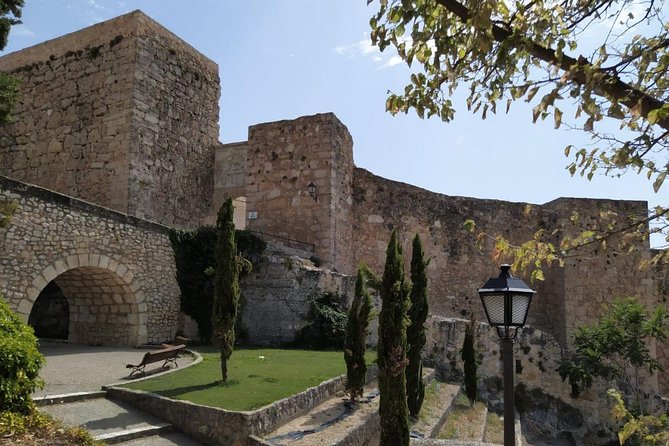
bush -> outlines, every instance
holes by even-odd
[[[38,372],[44,363],[44,359],[37,349],[37,341],[32,329],[15,314],[0,295],[0,410],[26,414],[30,412],[33,406],[31,395],[34,390],[43,386],[43,382],[38,376]]]
[[[326,292],[312,300],[309,312],[307,317],[308,323],[298,334],[296,338],[296,343],[298,347],[318,349],[321,350],[337,349],[342,349],[345,341],[347,318],[347,313],[343,304],[345,298],[336,292]]]
[[[96,441],[92,438],[89,432],[79,427],[71,428],[65,427],[58,421],[34,408],[27,414],[4,411],[0,411],[0,444],[43,445],[47,444],[58,445],[85,446],[104,446],[104,443]],[[10,442],[5,444],[4,439]]]

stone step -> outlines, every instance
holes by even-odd
[[[454,402],[460,394],[461,387],[458,385],[440,382],[435,380],[426,384],[426,395],[418,419],[412,423],[411,429],[413,438],[433,438],[440,432],[446,420]]]
[[[97,398],[88,400],[41,406],[41,410],[68,426],[85,428],[97,440],[101,440],[111,444],[133,439],[165,433],[172,430],[172,426],[125,403],[112,401],[104,398]]]
[[[379,395],[375,381],[366,388],[362,398],[353,408],[346,403],[346,395],[342,393],[324,402],[313,409],[307,414],[291,421],[264,438],[266,443],[277,446],[305,446],[322,444],[359,446],[365,444],[369,436],[378,429],[378,415]]]
[[[88,391],[86,392],[80,392],[49,396],[38,397],[34,397],[33,400],[38,407],[59,404],[81,401],[99,398],[104,398],[106,394],[106,391]]]
[[[155,435],[139,439],[131,440],[120,443],[121,446],[200,446],[200,443],[180,433],[170,433],[168,434]]]
[[[172,425],[166,423],[162,425],[139,427],[138,428],[128,429],[93,436],[95,440],[103,442],[107,444],[118,444],[136,440],[140,440],[140,444],[145,438],[155,436],[162,434],[168,434],[173,432],[173,428]]]

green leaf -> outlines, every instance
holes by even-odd
[[[658,192],[662,185],[666,177],[667,173],[666,169],[665,171],[664,171],[658,175],[653,184],[653,188],[656,193]]]
[[[556,108],[554,109],[555,129],[557,129],[561,126],[562,118],[562,113],[560,109]]]

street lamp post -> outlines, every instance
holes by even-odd
[[[496,329],[501,340],[502,348],[504,395],[504,446],[515,446],[514,395],[513,356],[513,340],[516,336],[518,328],[524,326],[532,297],[537,292],[528,287],[521,279],[511,276],[509,264],[500,265],[500,273],[498,277],[490,279],[478,290],[489,324]]]

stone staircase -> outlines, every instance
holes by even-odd
[[[175,431],[172,425],[150,415],[126,403],[109,399],[106,391],[80,393],[35,399],[40,409],[69,426],[78,426],[87,429],[93,437],[108,444],[118,444],[128,446],[200,446],[198,442]],[[376,382],[372,381],[366,386],[364,395],[354,407],[349,406],[342,391],[305,413],[287,422],[262,438],[250,437],[247,444],[251,446],[307,446],[318,445],[341,446],[377,446],[379,423],[378,407],[380,398]],[[486,446],[502,443],[501,428],[502,423],[497,414],[489,414],[485,404],[478,404],[471,408],[458,385],[436,382],[434,371],[426,369],[427,392],[420,417],[411,424],[411,446]],[[559,443],[528,443],[543,446]],[[497,425],[491,429],[490,423]]]
[[[40,410],[61,421],[68,426],[85,428],[97,440],[110,444],[118,444],[126,446],[178,446],[198,446],[199,444],[190,438],[175,432],[172,426],[127,404],[111,400],[106,398],[106,391],[86,392],[36,400]]]
[[[375,381],[366,386],[364,395],[354,408],[346,403],[344,394],[337,395],[325,401],[306,414],[296,418],[261,439],[254,439],[255,445],[290,446],[330,445],[349,446],[378,446],[379,417],[378,413],[379,393]],[[429,404],[425,406],[424,415],[411,425],[412,437],[419,438],[429,438],[439,432],[454,399],[460,391],[459,386],[434,382]],[[432,381],[435,375],[433,370],[426,370],[426,380]]]

